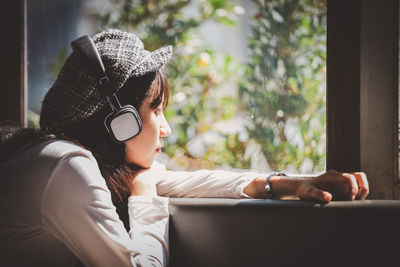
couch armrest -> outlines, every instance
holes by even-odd
[[[400,266],[400,259],[398,255],[400,240],[400,201],[380,200],[348,201],[338,201],[323,205],[311,202],[292,200],[247,200],[225,199],[170,199],[170,212],[171,216],[170,227],[171,267],[218,266],[375,266]]]

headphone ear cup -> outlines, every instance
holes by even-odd
[[[137,111],[134,107],[130,105],[126,105],[120,109],[109,114],[105,119],[104,123],[107,130],[111,137],[115,142],[120,143],[124,142],[136,136],[141,132],[142,128],[142,123],[139,115]]]

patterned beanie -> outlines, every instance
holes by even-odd
[[[73,52],[66,60],[56,80],[53,85],[47,93],[43,101],[41,110],[40,125],[43,129],[57,133],[64,125],[75,122],[81,121],[89,117],[101,109],[106,103],[106,95],[101,89],[98,76],[93,72],[87,59],[80,52]],[[135,34],[124,32],[117,30],[108,30],[95,35],[93,38],[94,43],[103,62],[107,76],[117,89],[121,88],[130,77],[137,77],[142,76],[148,73],[157,71],[165,65],[172,55],[172,47],[169,46],[161,48],[152,52],[145,50],[142,42]]]

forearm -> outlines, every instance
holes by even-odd
[[[159,195],[173,197],[219,198],[242,198],[246,196],[242,194],[244,188],[260,174],[249,172],[237,172],[217,170],[199,170],[197,171],[186,172],[178,171],[167,171],[162,174],[162,178],[157,185],[157,192]]]

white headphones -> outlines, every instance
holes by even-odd
[[[138,112],[133,106],[129,105],[121,106],[118,98],[116,94],[118,90],[108,78],[105,72],[105,68],[91,37],[87,35],[85,35],[73,41],[71,44],[73,51],[77,51],[83,54],[90,62],[92,69],[99,78],[100,89],[100,93],[106,96],[107,101],[111,109],[111,113],[106,116],[104,123],[106,129],[110,136],[115,142],[120,143],[124,142],[138,135],[142,129],[142,123]]]

